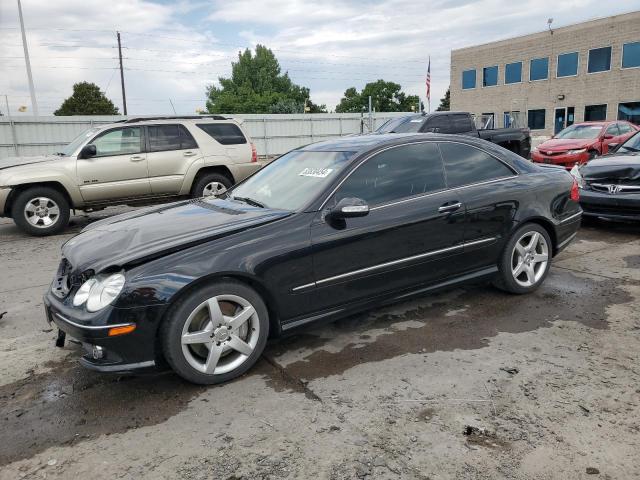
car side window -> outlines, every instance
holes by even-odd
[[[127,127],[108,131],[93,140],[92,144],[96,146],[96,157],[134,154],[142,152],[141,137],[141,127]]]
[[[337,202],[344,198],[353,197],[359,198],[365,201],[371,206],[378,205],[417,195],[445,189],[445,182],[442,161],[435,143],[416,143],[392,148],[375,155],[359,166],[344,182],[339,188],[334,196],[334,201]]]
[[[425,132],[446,133],[450,133],[449,115],[438,115],[429,119],[426,124],[423,130]]]
[[[180,137],[180,133],[178,125],[157,125],[153,126],[148,126],[147,130],[149,138],[149,152],[158,152],[165,151],[180,150],[181,146]]]
[[[204,124],[197,124],[197,127],[201,129],[218,142],[223,145],[247,144],[247,141],[239,127],[232,123],[208,123]]]
[[[605,134],[607,135],[611,135],[616,136],[620,135],[619,129],[617,124],[611,124],[606,130]]]
[[[502,162],[492,156],[477,148],[468,145],[457,143],[440,143],[440,147],[444,163],[448,187],[452,188],[515,175],[514,171]]]
[[[625,123],[618,123],[619,130],[621,135],[624,135],[631,132],[633,129],[629,124]]]
[[[198,148],[197,143],[189,131],[183,125],[179,125],[181,145],[181,149],[194,149]]]
[[[395,133],[415,133],[419,131],[424,121],[420,118],[416,119],[411,119],[397,126],[394,130]]]
[[[450,133],[454,134],[459,133],[463,133],[472,131],[473,129],[471,118],[467,115],[454,114],[449,116],[451,120],[451,124]]]

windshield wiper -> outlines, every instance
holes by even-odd
[[[242,197],[234,196],[232,197],[234,200],[238,200],[248,204],[254,206],[262,208],[266,208],[266,205],[258,201],[248,197]]]
[[[626,146],[622,146],[621,149],[624,149],[633,152],[640,152],[640,149],[634,147]]]

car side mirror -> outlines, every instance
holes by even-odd
[[[369,206],[365,201],[359,198],[350,197],[352,198],[343,198],[329,211],[328,216],[333,219],[341,219],[359,217],[367,216],[369,212]]]
[[[440,132],[440,128],[438,127],[428,127],[426,131],[430,133],[438,133]]]
[[[606,140],[614,138],[614,136],[610,134],[605,134],[603,138]]]
[[[93,157],[97,155],[97,150],[96,146],[92,144],[89,144],[84,146],[80,152],[79,157],[77,158],[83,159],[87,159]]]

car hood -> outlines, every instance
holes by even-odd
[[[142,263],[148,260],[222,237],[240,231],[256,227],[291,215],[291,211],[254,207],[235,201],[216,199],[209,200],[201,198],[138,210],[102,220],[88,226],[79,234],[63,245],[62,254],[71,264],[75,272],[79,273],[91,269],[98,273],[108,267],[123,268],[128,265]]]
[[[611,183],[640,184],[640,154],[637,153],[617,154],[600,157],[592,160],[580,168],[580,175],[587,181],[607,181]]]
[[[9,157],[0,159],[0,170],[25,165],[59,160],[66,157],[54,155],[40,155],[42,156],[20,157]]]
[[[539,151],[563,151],[568,150],[585,148],[595,143],[597,139],[551,139],[544,142],[537,147]]]

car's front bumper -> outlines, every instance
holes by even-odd
[[[589,153],[585,152],[578,154],[568,155],[570,154],[560,154],[551,156],[540,153],[540,149],[531,153],[532,162],[559,165],[569,170],[577,164],[586,163],[589,159]]]
[[[151,368],[155,366],[159,358],[156,332],[165,308],[162,304],[158,306],[123,309],[109,306],[93,315],[65,305],[49,292],[44,296],[44,304],[47,321],[54,324],[58,329],[81,343],[85,351],[80,361],[85,367],[104,372],[128,372]],[[114,326],[135,325],[135,330],[127,334],[109,337],[109,331]]]
[[[600,217],[618,220],[627,220],[640,221],[640,194],[611,194],[598,192],[587,189],[581,189],[580,194],[580,203],[583,210],[583,215],[593,217]]]

